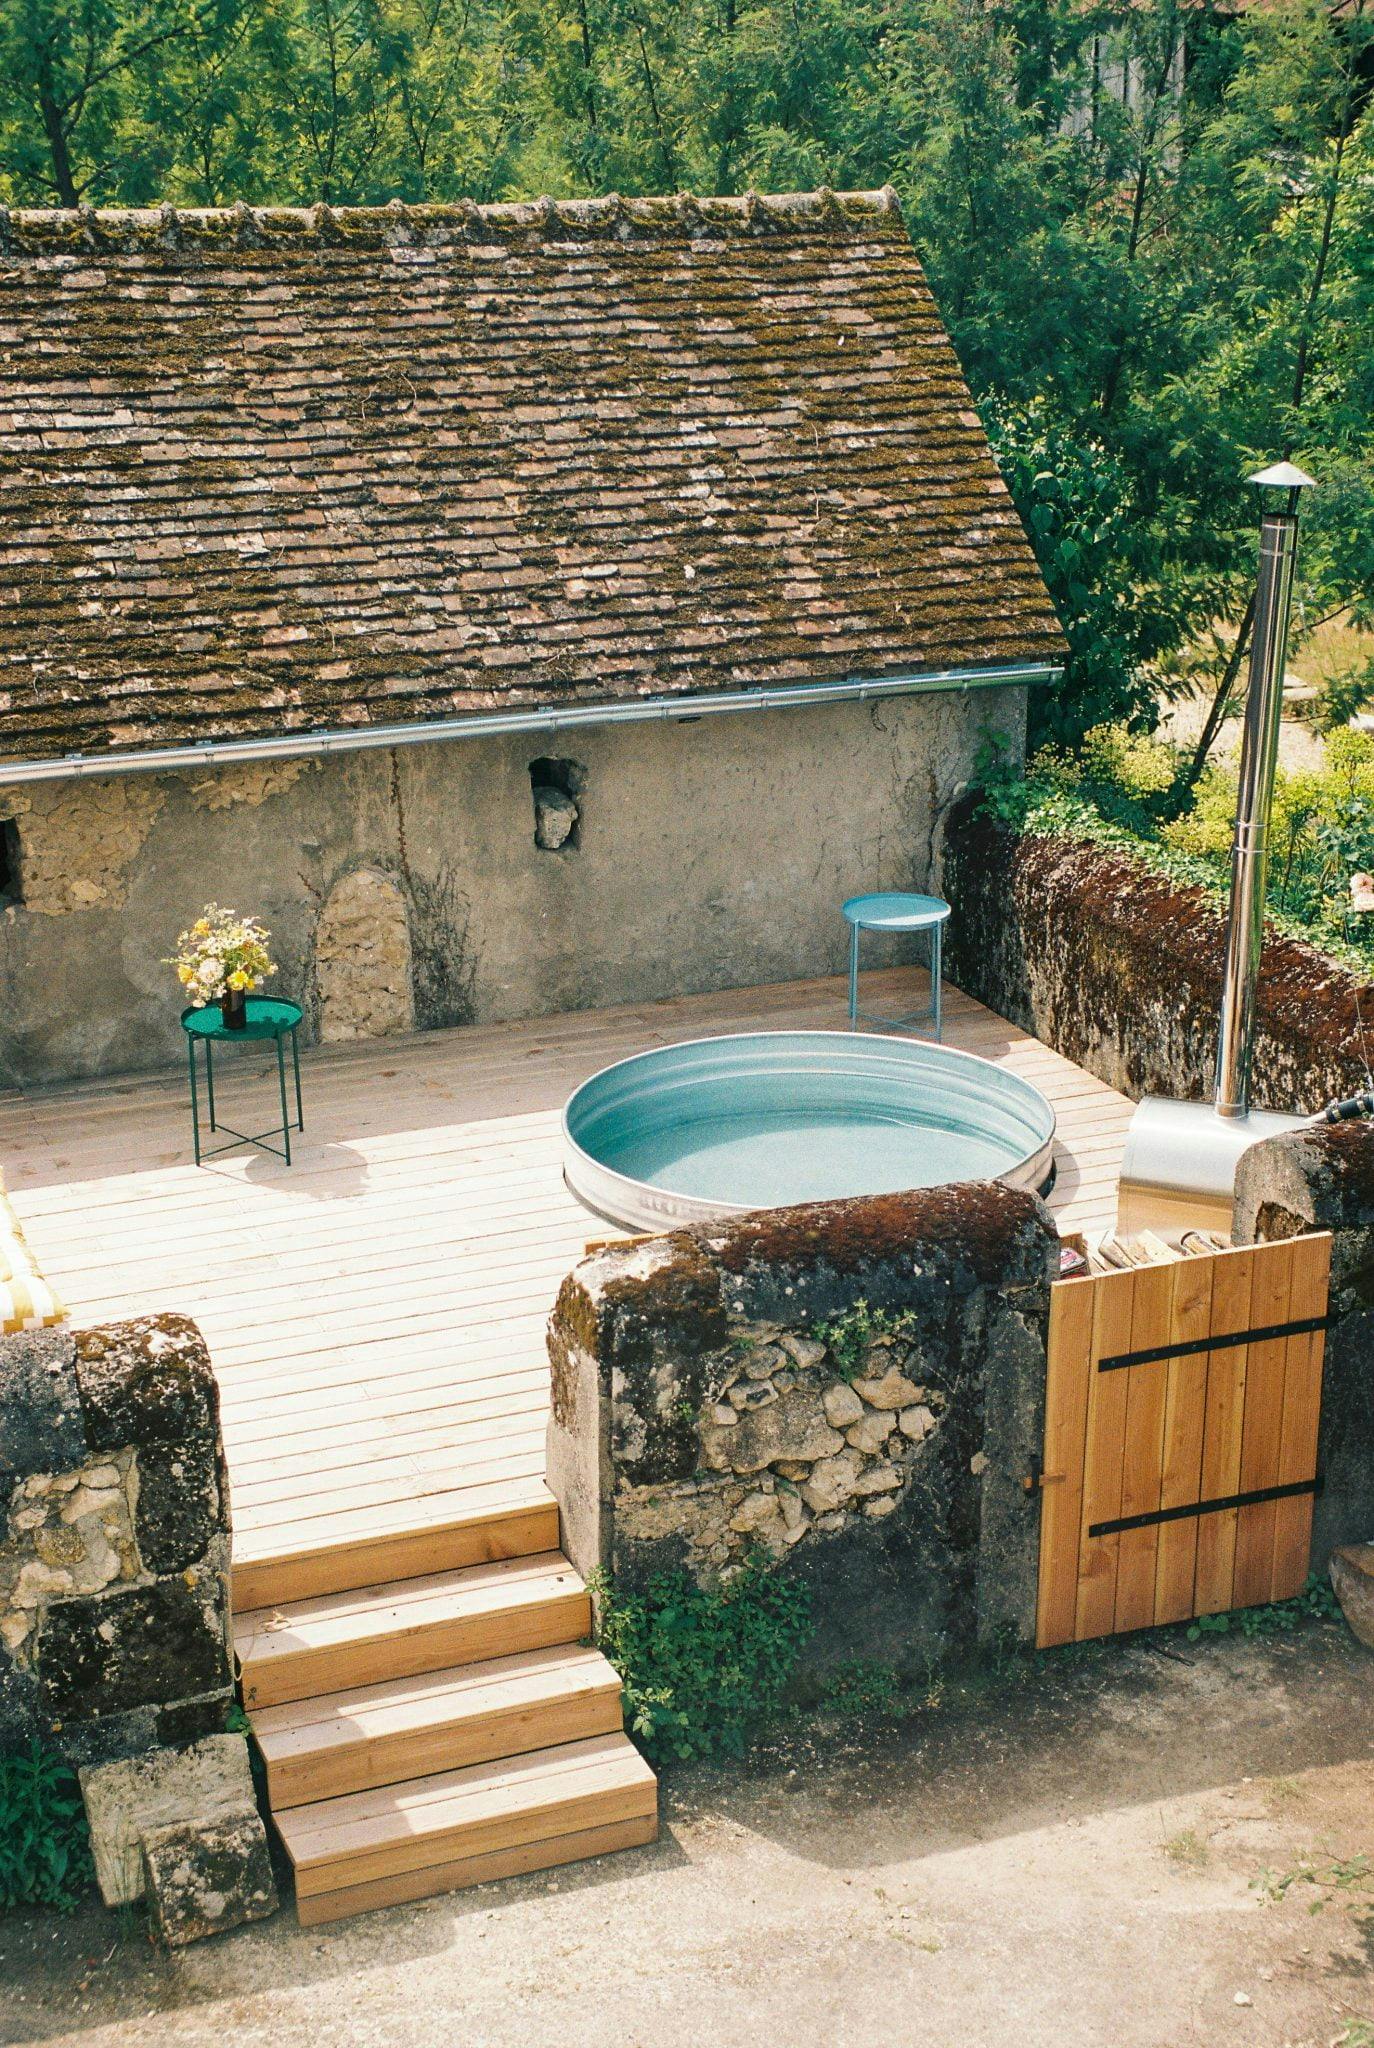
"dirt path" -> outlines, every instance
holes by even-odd
[[[1374,2041],[1374,1885],[1358,1859],[1374,1855],[1374,1661],[1333,1624],[1314,1624],[1291,1636],[1121,1643],[1012,1689],[940,1703],[894,1729],[814,1728],[750,1769],[678,1772],[669,1783],[664,1837],[656,1849],[303,1934],[287,1909],[273,1922],[165,1960],[101,1913],[0,1921],[0,2040],[91,2048],[373,2048],[859,2048],[1182,2048],[1234,2043],[1260,2048],[1368,2048]],[[1323,1881],[1285,1881],[1311,1863]]]

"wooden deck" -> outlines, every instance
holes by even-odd
[[[442,1523],[458,1509],[544,1504],[545,1322],[559,1283],[590,1240],[609,1234],[561,1185],[558,1116],[569,1089],[606,1062],[649,1046],[731,1029],[843,1027],[844,984],[827,979],[307,1052],[304,1065],[306,1130],[291,1168],[261,1154],[235,1154],[193,1167],[185,1080],[178,1076],[0,1096],[0,1167],[35,1252],[77,1323],[176,1309],[197,1319],[220,1378],[233,1499],[236,1577],[320,1541],[366,1542],[372,1533]],[[969,998],[949,991],[946,1040],[1009,1066],[1040,1086],[1059,1112],[1058,1179],[1051,1202],[1063,1227],[1100,1232],[1114,1223],[1115,1182],[1131,1103]],[[221,1081],[222,1113],[240,1128],[261,1128],[269,1093],[262,1061],[244,1049]],[[906,1009],[921,1000],[922,974],[900,969],[866,982],[866,999]]]

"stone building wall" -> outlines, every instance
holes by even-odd
[[[1042,1442],[1046,1323],[1059,1239],[1037,1198],[990,1183],[768,1212],[603,1253],[581,1264],[563,1285],[549,1329],[554,1388],[547,1473],[562,1510],[565,1548],[581,1570],[603,1565],[622,1588],[682,1565],[706,1582],[758,1547],[812,1587],[816,1662],[871,1656],[912,1670],[995,1635],[1033,1636],[1039,1504],[1021,1485]]]
[[[229,1499],[219,1428],[217,1390],[204,1342],[191,1321],[170,1313],[73,1332],[61,1327],[0,1337],[0,1750],[39,1740],[81,1764],[101,1763],[166,1746],[181,1746],[221,1728],[234,1691],[229,1631]]]
[[[1204,1100],[1214,1086],[1225,927],[1224,911],[1200,889],[1175,887],[1123,852],[1073,840],[1019,836],[963,804],[952,814],[944,845],[943,890],[953,906],[945,952],[950,977],[962,988],[1133,1098],[1150,1092]],[[1257,1107],[1315,1112],[1328,1100],[1365,1086],[1360,1018],[1374,1031],[1374,992],[1309,945],[1269,932],[1257,998],[1254,1092]]]
[[[462,740],[304,760],[0,788],[0,818],[15,820],[20,901],[0,902],[0,1086],[100,1074],[180,1061],[179,992],[165,961],[180,931],[212,900],[264,917],[282,970],[272,988],[304,1002],[308,1034],[342,1037],[532,1015],[834,972],[844,965],[843,897],[865,888],[925,885],[946,810],[968,777],[985,727],[1021,742],[1024,688],[979,690],[796,710],[582,729],[568,738]],[[576,819],[551,817],[552,776],[562,776]]]

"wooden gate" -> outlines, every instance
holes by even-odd
[[[1051,1292],[1042,1500],[1037,1639],[1042,1648],[1292,1596],[1308,1575],[1332,1238],[1323,1234],[1193,1256],[1055,1283]]]

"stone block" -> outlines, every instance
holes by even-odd
[[[143,1562],[154,1573],[181,1571],[200,1557],[225,1519],[219,1458],[218,1396],[208,1352],[196,1325],[182,1315],[164,1314],[78,1332],[76,1339],[76,1371],[91,1449],[110,1453],[132,1445],[138,1454],[139,1488],[135,1533]]]
[[[111,1588],[100,1594],[57,1601],[46,1610],[37,1644],[35,1667],[47,1716],[56,1723],[83,1722],[145,1706],[157,1707],[233,1686],[226,1632],[227,1585],[223,1574],[216,1570],[199,1577],[189,1574],[141,1586]]]
[[[63,1471],[81,1463],[86,1445],[76,1372],[74,1339],[65,1329],[27,1331],[0,1337],[0,1475]]]
[[[271,1915],[279,1905],[263,1822],[254,1805],[146,1830],[142,1838],[144,1887],[154,1934],[165,1946],[176,1947]]]
[[[240,1735],[216,1734],[184,1750],[157,1750],[142,1756],[81,1769],[79,1776],[89,1824],[97,1880],[105,1903],[111,1907],[134,1902],[144,1895],[144,1840],[158,1831],[242,1816],[247,1811],[257,1818],[246,1740]]]
[[[881,1375],[855,1380],[855,1390],[867,1404],[876,1409],[894,1413],[919,1402],[922,1397],[923,1389],[911,1381],[896,1366],[890,1366]]]
[[[1346,1620],[1353,1634],[1364,1646],[1374,1649],[1374,1544],[1345,1545],[1333,1552],[1329,1569],[1331,1581]]]
[[[727,1458],[729,1467],[740,1474],[762,1470],[777,1461],[808,1461],[829,1456],[843,1448],[843,1439],[828,1423],[820,1396],[813,1388],[797,1387],[768,1406],[743,1413],[738,1427],[728,1436]]]
[[[552,785],[542,784],[532,789],[536,825],[535,836],[536,846],[542,850],[558,850],[567,843],[579,821],[579,810],[575,799],[565,791]]]

